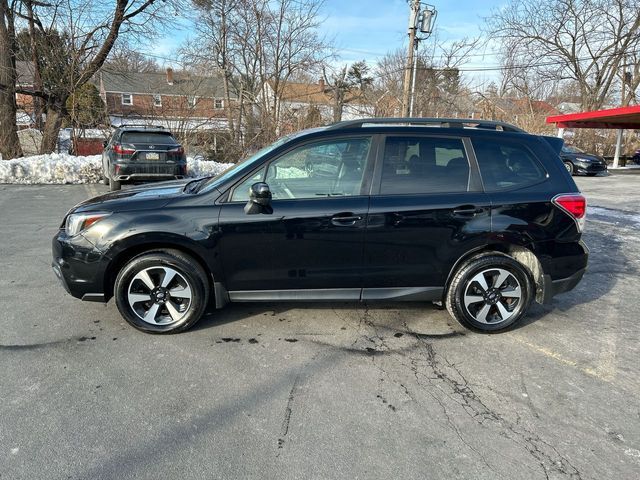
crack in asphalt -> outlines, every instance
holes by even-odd
[[[468,442],[452,416],[446,403],[433,389],[423,388],[429,385],[435,386],[445,396],[463,409],[468,416],[483,427],[492,428],[498,427],[500,434],[517,444],[533,458],[547,480],[553,474],[558,474],[574,480],[580,480],[582,476],[576,467],[553,446],[520,423],[520,418],[516,411],[517,421],[514,423],[486,405],[473,389],[459,367],[437,352],[431,340],[444,339],[464,335],[461,331],[438,335],[418,333],[413,330],[403,321],[404,332],[415,339],[419,347],[417,355],[390,347],[379,326],[373,321],[370,309],[366,305],[363,312],[358,315],[357,336],[346,351],[361,354],[370,353],[372,364],[382,376],[400,388],[401,392],[412,402],[420,404],[416,396],[409,388],[386,369],[377,359],[390,359],[404,368],[409,368],[415,378],[416,384],[436,402],[442,410],[447,423],[460,441],[481,460],[486,467],[496,476],[503,476],[487,459],[485,453],[472,444]],[[355,346],[362,341],[372,344],[375,348],[360,349]],[[430,374],[421,371],[423,365],[428,367]],[[376,397],[386,400],[381,390]],[[398,356],[408,359],[408,364],[399,360]]]
[[[300,374],[295,377],[292,387],[290,391],[285,409],[284,416],[281,429],[281,434],[278,440],[278,449],[283,449],[289,430],[290,422],[293,411],[293,406],[297,388],[299,384]],[[280,453],[275,456],[278,457]]]
[[[516,422],[516,424],[508,420],[499,413],[491,409],[482,401],[471,387],[467,379],[457,366],[446,359],[442,354],[438,355],[432,343],[427,342],[409,328],[405,321],[404,328],[413,334],[416,339],[424,347],[423,356],[436,378],[422,374],[430,383],[441,381],[452,390],[451,394],[444,393],[462,407],[465,412],[480,425],[485,426],[489,423],[497,424],[510,439],[525,449],[539,464],[546,478],[549,478],[549,472],[554,471],[569,478],[578,480],[582,478],[580,473],[570,461],[560,454],[556,448],[528,429]],[[447,412],[446,405],[431,392],[426,390],[441,406],[449,423],[463,443],[479,455],[489,468],[493,469],[486,461],[483,455],[465,441],[461,433]],[[418,367],[418,359],[409,356],[416,381],[419,385],[423,385],[420,381]],[[447,373],[446,369],[451,369],[459,379]],[[441,363],[438,358],[442,359]]]

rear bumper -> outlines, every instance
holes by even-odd
[[[136,173],[132,174],[126,174],[114,175],[114,180],[123,182],[130,181],[150,181],[157,180],[157,181],[178,179],[177,180],[185,178],[184,175],[169,174],[157,173],[152,174],[146,173]]]
[[[120,163],[116,162],[111,168],[110,176],[113,180],[122,182],[133,181],[146,181],[180,179],[185,178],[187,173],[186,163],[171,163],[157,162],[153,163],[133,162],[126,162]]]
[[[589,251],[586,245],[581,241],[575,243],[565,244],[563,250],[564,255],[546,259],[547,260],[542,262],[543,274],[542,297],[538,296],[537,300],[541,303],[545,304],[550,303],[552,298],[556,295],[570,291],[578,285],[587,269]]]
[[[560,279],[552,280],[550,275],[544,275],[544,294],[542,303],[546,304],[550,303],[553,297],[558,294],[564,293],[571,290],[577,286],[586,271],[586,268],[584,268],[569,277]]]

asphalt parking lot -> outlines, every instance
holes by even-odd
[[[499,335],[472,335],[430,304],[236,304],[209,315],[191,331],[173,336],[148,336],[126,325],[113,304],[83,303],[66,295],[50,269],[50,241],[66,210],[83,199],[106,190],[105,186],[0,186],[0,412],[0,479],[161,479],[298,478],[563,479],[631,479],[640,478],[640,377],[638,373],[640,303],[637,284],[640,265],[640,175],[577,178],[591,205],[585,239],[591,250],[589,271],[576,290],[557,297],[552,305],[535,307],[518,329]]]

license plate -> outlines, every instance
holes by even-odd
[[[148,160],[159,160],[159,154],[157,153],[146,153],[145,157],[147,161]]]

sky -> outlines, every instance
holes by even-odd
[[[349,64],[363,59],[373,66],[387,52],[400,48],[405,51],[408,43],[407,31],[409,12],[408,2],[404,0],[325,0],[322,12],[324,19],[321,26],[321,33],[332,39],[338,54],[337,65]],[[436,33],[427,42],[450,42],[464,38],[478,36],[484,22],[484,18],[508,0],[434,0],[430,2],[435,6],[438,13],[436,21]],[[462,68],[470,71],[464,74],[468,80],[479,86],[487,84],[498,77],[498,72],[479,72],[474,69],[498,66],[498,60],[489,45],[476,52]],[[155,55],[168,58],[176,57],[176,50],[190,35],[189,23],[183,20],[181,29],[165,37],[154,43],[153,51]]]

